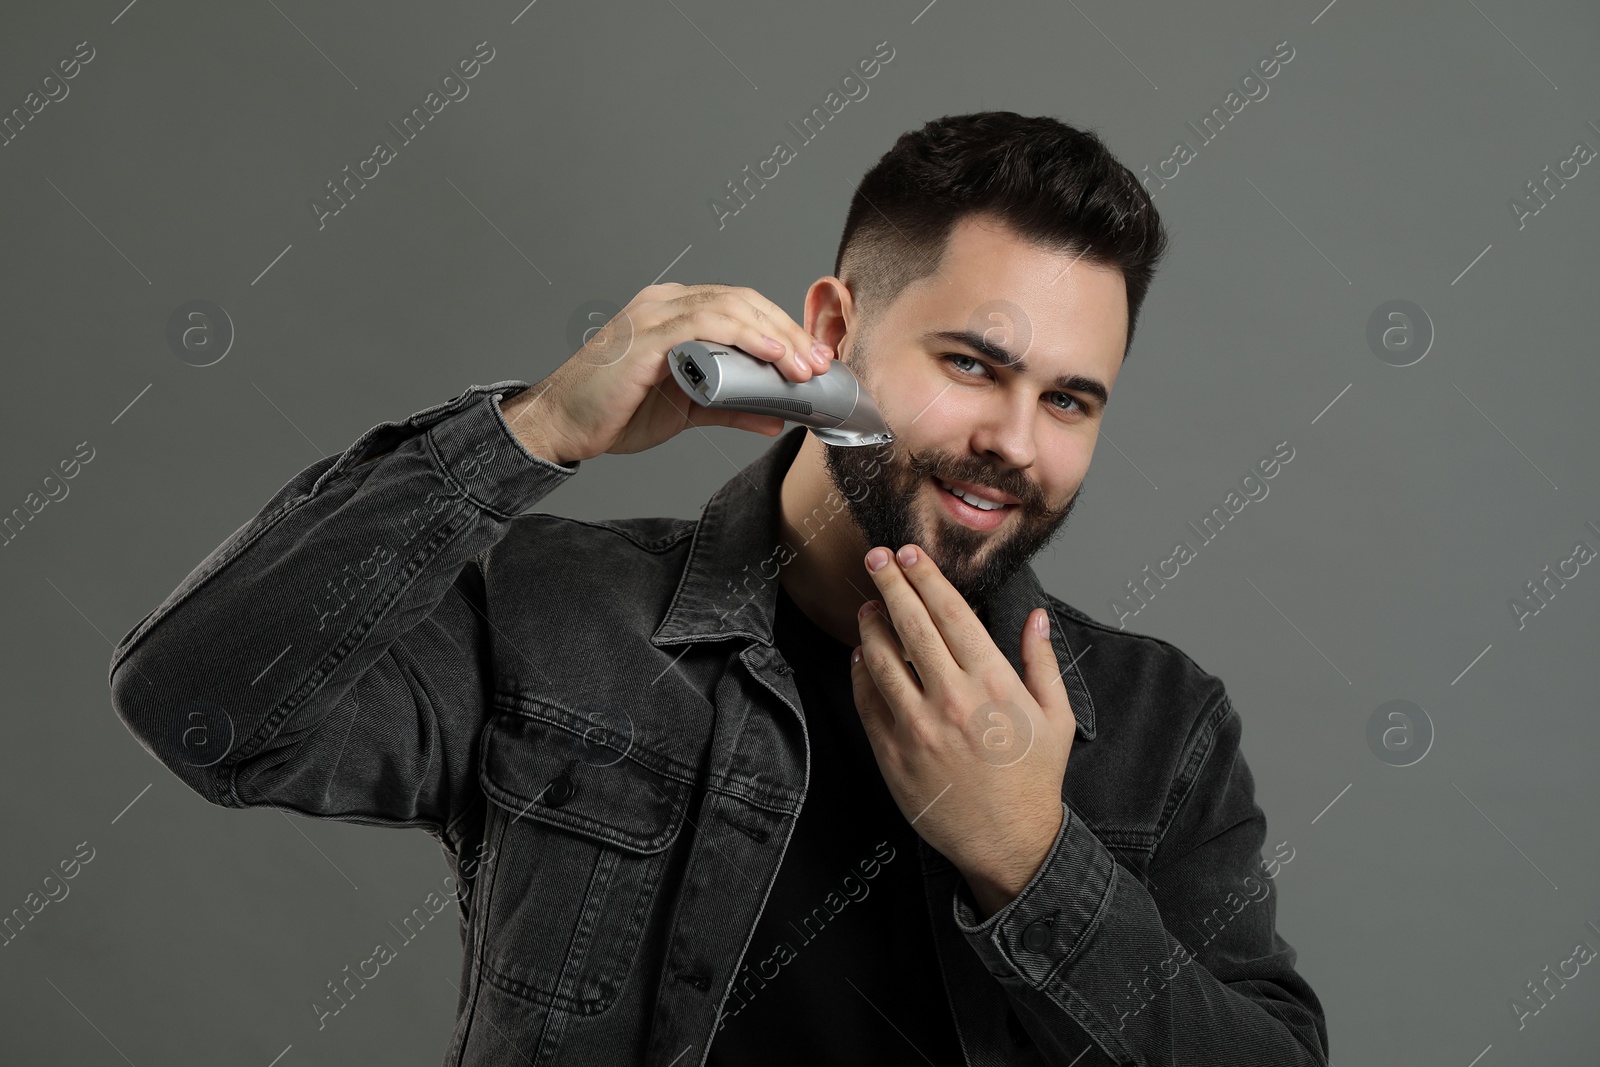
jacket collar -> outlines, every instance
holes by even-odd
[[[783,434],[712,496],[696,525],[687,563],[670,607],[651,639],[656,646],[712,641],[744,636],[770,648],[774,642],[772,621],[775,614],[780,566],[794,556],[794,551],[781,536],[780,488],[808,430],[798,425]],[[1021,627],[1033,607],[1051,607],[1031,565],[1023,564],[978,616],[1019,675],[1024,671],[1020,655]],[[1051,639],[1077,723],[1077,736],[1090,741],[1095,737],[1095,709],[1078,655],[1068,638],[1060,612],[1051,610]]]

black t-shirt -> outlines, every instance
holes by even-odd
[[[810,744],[809,789],[771,893],[752,936],[709,1052],[708,1067],[732,1067],[830,1064],[845,1067],[917,1062],[962,1067],[963,1061],[933,943],[915,833],[890,794],[856,710],[850,676],[850,646],[837,641],[804,615],[780,585],[775,624],[776,646],[794,670]]]

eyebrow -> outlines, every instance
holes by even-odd
[[[987,361],[1026,376],[1031,366],[1023,358],[1014,356],[1004,347],[990,341],[978,332],[969,330],[948,330],[944,331],[931,331],[923,335],[924,342],[964,345],[983,355]],[[1108,403],[1109,389],[1099,380],[1080,374],[1058,376],[1052,384],[1059,390],[1086,393],[1096,398],[1101,409]]]

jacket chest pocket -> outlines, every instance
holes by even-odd
[[[484,732],[479,777],[491,805],[489,834],[496,844],[491,884],[480,888],[480,904],[485,910],[480,956],[486,978],[505,991],[553,1008],[589,1015],[606,1010],[615,1000],[631,968],[691,795],[689,785],[646,767],[631,755],[589,743],[582,733],[553,721],[518,712],[500,713]]]

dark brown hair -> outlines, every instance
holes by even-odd
[[[1169,240],[1146,189],[1092,131],[1080,130],[1049,117],[1025,117],[1007,110],[938,118],[902,135],[862,179],[851,203],[836,256],[834,274],[849,285],[861,311],[863,331],[911,283],[936,272],[954,224],[967,214],[986,213],[998,218],[1032,242],[1097,265],[1119,268],[1125,282],[1129,317],[1127,343],[1131,349],[1134,326],[1157,265]]]

